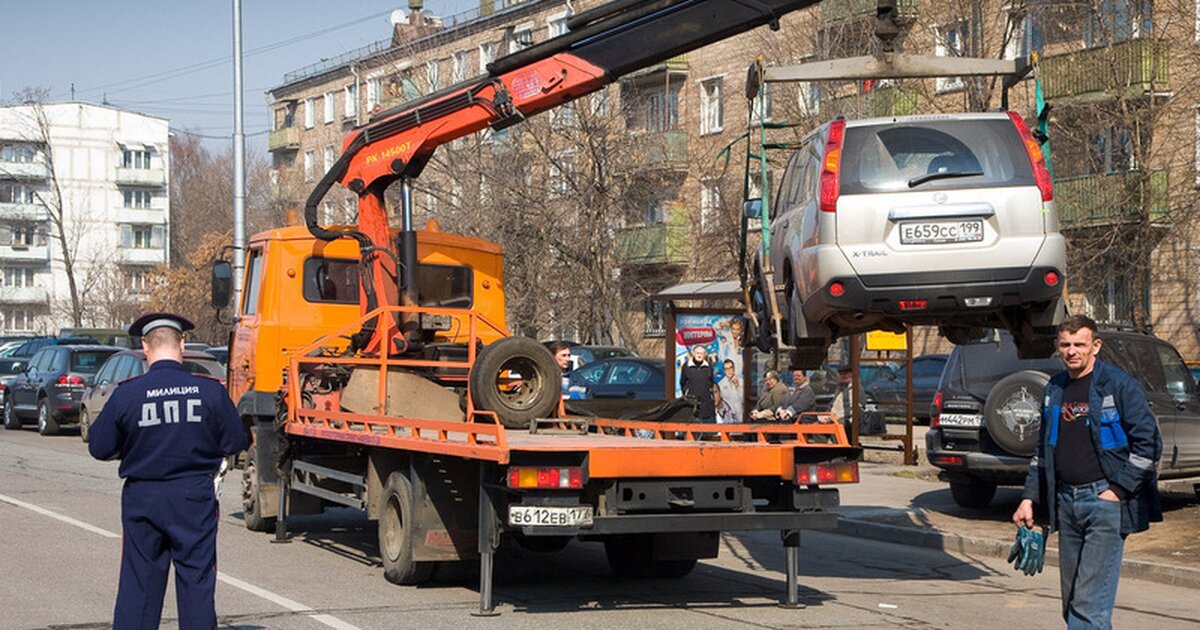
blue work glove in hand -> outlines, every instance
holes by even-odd
[[[1043,532],[1022,526],[1018,528],[1016,539],[1008,557],[1008,562],[1012,562],[1015,569],[1023,572],[1027,575],[1031,576],[1041,572],[1044,566],[1045,542],[1045,536]]]

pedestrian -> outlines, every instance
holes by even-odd
[[[182,367],[183,333],[195,327],[186,318],[170,313],[148,313],[130,325],[129,335],[140,338],[149,368],[143,375],[121,382],[90,428],[88,448],[93,457],[103,460],[120,459],[119,476],[125,480],[121,497],[123,537],[122,555],[113,625],[116,630],[154,628],[159,625],[170,565],[174,563],[176,595],[180,629],[215,629],[216,538],[219,509],[213,480],[224,458],[248,448],[250,439],[225,388],[215,379],[191,374]]]
[[[763,378],[763,389],[755,406],[755,410],[751,412],[751,418],[759,420],[770,420],[774,418],[777,411],[789,392],[788,388],[783,384],[777,371],[768,369]]]
[[[1127,373],[1098,359],[1103,344],[1094,321],[1079,314],[1066,319],[1058,328],[1056,349],[1067,369],[1051,378],[1045,389],[1039,441],[1027,475],[1023,498],[1011,519],[1020,526],[1034,527],[1034,503],[1046,507],[1051,531],[1059,531],[1059,563],[1063,618],[1068,628],[1110,628],[1126,535],[1148,529],[1149,523],[1162,520],[1155,465],[1162,452],[1162,438],[1142,385]]]
[[[703,423],[716,423],[716,412],[714,375],[712,366],[708,363],[707,354],[707,349],[702,345],[697,344],[692,347],[680,370],[680,386],[683,395],[695,398],[698,403],[696,413],[696,419]]]
[[[564,341],[554,341],[549,344],[548,348],[554,357],[557,365],[561,370],[561,393],[563,398],[569,398],[570,394],[572,363],[571,345]]]
[[[792,377],[794,386],[781,403],[776,413],[776,418],[785,421],[790,420],[802,414],[813,410],[816,405],[816,396],[808,377],[803,370],[793,370]]]

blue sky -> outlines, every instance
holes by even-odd
[[[28,87],[49,89],[51,102],[71,100],[71,84],[75,85],[75,100],[109,104],[168,118],[174,131],[201,134],[213,151],[226,148],[233,131],[232,0],[0,0],[0,12],[5,26],[0,49],[0,101],[10,102],[14,94]],[[264,91],[281,83],[284,73],[391,36],[388,17],[393,9],[407,8],[408,0],[309,0],[269,1],[243,0],[245,127],[248,151],[265,151],[265,136],[270,120]],[[425,0],[425,8],[436,15],[450,15],[478,7],[477,0]]]

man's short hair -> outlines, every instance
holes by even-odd
[[[773,370],[768,370],[764,375],[763,379],[771,379],[780,380],[780,377],[777,371]]]
[[[564,341],[555,341],[550,343],[548,347],[549,351],[553,354],[557,354],[559,352],[564,349],[570,349],[570,344]]]
[[[163,326],[153,329],[142,337],[142,342],[149,347],[154,348],[177,346],[182,340],[182,333],[172,328]]]
[[[725,364],[732,365],[736,365],[732,359],[725,359],[722,365],[727,365]]]
[[[1090,330],[1094,339],[1099,337],[1099,332],[1096,322],[1091,318],[1085,315],[1079,314],[1068,316],[1058,327],[1056,332],[1063,333],[1074,334],[1085,328]]]

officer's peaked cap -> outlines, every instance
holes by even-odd
[[[173,313],[155,312],[142,315],[130,325],[129,334],[136,337],[143,336],[155,329],[162,327],[168,327],[180,332],[185,332],[195,328],[194,323],[182,316]]]

